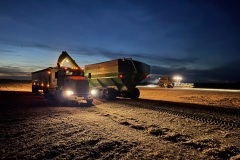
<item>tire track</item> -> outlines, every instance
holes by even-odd
[[[234,120],[227,117],[226,116],[230,114],[231,116],[232,112],[227,112],[223,114],[223,109],[219,112],[216,111],[216,109],[213,109],[214,117],[212,116],[205,116],[208,115],[213,110],[209,109],[201,109],[199,110],[200,107],[196,106],[195,104],[187,105],[182,107],[183,103],[173,103],[169,102],[165,108],[166,105],[162,106],[162,104],[160,104],[154,101],[148,100],[144,101],[146,100],[135,101],[131,100],[133,101],[121,101],[122,104],[130,105],[132,107],[137,107],[141,108],[148,109],[165,113],[191,119],[202,122],[214,125],[218,125],[222,127],[227,127],[225,128],[231,129],[236,128],[236,129],[240,128],[240,122]],[[184,111],[179,111],[181,109]],[[149,103],[151,102],[152,104]],[[238,117],[238,112],[237,115]]]

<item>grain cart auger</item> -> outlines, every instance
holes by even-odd
[[[121,58],[123,59],[118,59],[110,61],[93,64],[87,65],[85,67],[85,77],[89,77],[89,81],[91,89],[92,94],[95,94],[96,97],[104,98],[109,99],[115,99],[116,97],[117,96],[126,97],[134,99],[138,99],[140,95],[139,89],[135,87],[144,79],[150,74],[150,66],[144,63],[137,61],[133,60],[130,58]]]
[[[32,72],[32,92],[34,93],[40,91],[38,90],[43,90],[43,92],[46,98],[52,98],[60,102],[64,102],[73,101],[80,102],[81,100],[85,100],[88,104],[92,104],[93,100],[91,95],[89,91],[89,84],[88,79],[84,77],[84,70],[79,67],[76,63],[69,55],[66,51],[63,51],[61,55],[59,56],[57,64],[57,67],[49,67],[45,69],[34,72]],[[72,67],[64,67],[63,64],[66,60],[71,66]]]
[[[75,61],[75,60],[72,59],[69,54],[65,51],[64,50],[60,56],[59,55],[58,62],[57,63],[58,67],[62,67],[64,62],[66,61],[67,62],[71,65],[72,68],[80,68]]]

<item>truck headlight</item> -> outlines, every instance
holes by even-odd
[[[97,94],[97,91],[93,89],[92,91],[91,89],[91,93],[93,96]]]
[[[66,90],[66,95],[68,95],[69,96],[74,94],[74,92],[70,90]]]

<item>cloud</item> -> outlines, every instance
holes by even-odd
[[[20,47],[36,48],[40,49],[49,50],[56,50],[57,48],[51,46],[43,43],[32,42],[22,41],[10,40],[2,39],[1,38],[0,43],[7,45],[15,46]]]
[[[240,81],[240,69],[239,65],[240,59],[238,60],[236,60],[222,65],[218,67],[214,68],[210,71],[212,73],[208,76],[211,77],[212,77],[213,80],[218,79],[222,80],[223,81]]]
[[[0,76],[29,76],[30,74],[30,72],[27,72],[23,70],[23,69],[19,67],[5,66],[1,66],[0,69]]]
[[[0,54],[5,54],[12,53],[14,51],[4,49],[0,49]]]
[[[156,55],[149,53],[125,51],[114,51],[102,48],[96,48],[78,47],[68,48],[66,47],[67,53],[69,50],[69,53],[81,56],[87,56],[104,57],[110,60],[124,57],[127,58],[133,58],[134,60],[138,60],[148,64],[151,66],[151,74],[163,75],[167,75],[172,76],[176,74],[179,74],[186,78],[184,79],[189,82],[206,81],[216,81],[214,80],[224,81],[228,80],[239,81],[240,79],[237,73],[240,73],[238,65],[238,62],[233,62],[216,66],[209,69],[193,69],[195,64],[201,65],[199,63],[199,59],[193,56],[183,57],[184,58],[178,57],[173,57],[161,55]],[[37,43],[29,42],[19,43],[18,41],[4,40],[0,41],[10,45],[27,47],[36,48],[47,50],[56,50],[56,48],[46,44]],[[0,75],[9,75],[11,76],[22,75],[22,76],[31,74],[30,72],[26,72],[25,67],[20,67],[2,66],[0,69]],[[12,52],[9,50],[4,50],[0,50],[0,54],[3,51],[3,54]],[[45,67],[32,67],[32,70],[36,70],[33,68],[43,68]]]
[[[135,52],[125,51],[112,51],[107,49],[101,48],[94,48],[90,49],[86,48],[80,48],[76,50],[72,49],[69,49],[69,51],[73,51],[73,54],[79,55],[92,56],[98,56],[105,57],[109,59],[116,59],[125,57],[126,58],[131,58],[135,60],[140,60],[146,63],[149,63],[149,65],[166,65],[170,66],[174,68],[174,66],[183,66],[189,64],[193,64],[197,62],[198,60],[197,58],[191,57],[183,57],[185,58],[176,57],[178,58],[161,55],[155,55],[155,54],[139,52],[140,53]]]
[[[209,69],[191,69],[183,67],[181,68],[172,68],[157,66],[152,66],[151,69],[151,73],[163,76],[174,76],[175,74],[179,74],[184,77],[183,81],[188,82],[223,82],[221,83],[228,82],[236,82],[240,81],[240,77],[239,72],[240,74],[239,62],[240,60],[236,60],[236,61],[231,62]]]

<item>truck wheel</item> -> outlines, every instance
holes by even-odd
[[[108,100],[112,100],[116,98],[116,90],[112,88],[108,88],[104,90],[103,93],[103,98],[106,98]]]
[[[50,94],[49,92],[48,94],[48,100],[54,100],[54,95]]]
[[[92,105],[93,99],[89,99],[87,100],[86,100],[88,105]]]
[[[49,95],[49,93],[48,89],[44,89],[43,93],[44,91],[44,98],[47,99],[48,99]]]
[[[138,99],[140,95],[140,92],[138,88],[134,88],[132,92],[131,93],[131,99]]]
[[[46,92],[45,94],[44,92],[44,98],[47,99],[48,99],[49,95],[47,94],[50,94]]]
[[[32,86],[32,93],[38,93],[38,87],[33,85]]]
[[[66,100],[63,95],[62,91],[58,91],[60,92],[56,93],[56,99],[58,103],[63,104],[67,101]]]

